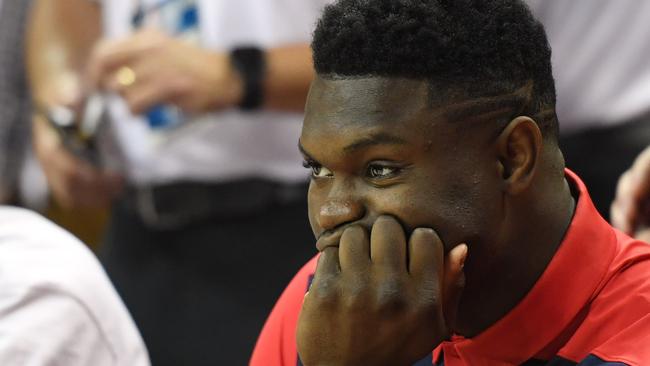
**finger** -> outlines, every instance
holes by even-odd
[[[314,284],[321,277],[336,275],[340,273],[339,253],[337,247],[328,247],[323,250],[320,254],[318,259],[316,268],[314,276]]]
[[[455,322],[462,293],[465,285],[464,266],[468,253],[468,248],[466,244],[460,244],[455,247],[447,254],[444,267],[443,288],[442,294],[443,300],[443,311],[445,316],[446,324],[452,328]]]
[[[405,234],[401,224],[394,218],[390,216],[380,216],[375,222],[372,228],[370,242],[370,252],[372,263],[379,265],[393,271],[407,271],[407,266],[406,262],[407,248]]]
[[[645,242],[650,243],[650,228],[643,228],[645,229],[638,230],[634,235],[634,237],[638,240],[644,241]]]
[[[153,81],[146,83],[136,83],[122,94],[130,110],[134,114],[141,114],[149,110],[156,105],[166,104],[172,100],[176,92],[170,86],[165,84],[164,80],[157,81]]]
[[[634,167],[623,174],[620,178],[616,187],[616,197],[611,207],[610,215],[613,226],[629,234],[633,233],[640,219],[640,207],[648,193],[646,188],[647,184],[645,174],[640,166],[640,161],[638,158]]]
[[[631,197],[635,204],[638,205],[650,195],[650,148],[646,148],[637,158],[629,172],[630,177],[629,182],[629,189],[632,193]]]
[[[443,277],[444,265],[444,247],[442,241],[434,230],[429,228],[418,228],[413,231],[409,241],[409,272],[414,278],[434,284],[438,284]]]
[[[307,306],[310,302],[310,298],[315,297],[320,300],[325,301],[334,300],[338,294],[338,280],[340,272],[339,256],[337,247],[328,247],[323,250],[319,256],[313,280],[309,290],[310,295],[306,297],[303,306]]]
[[[139,50],[135,49],[133,45],[135,41],[131,38],[128,39],[105,41],[100,41],[91,54],[84,73],[84,83],[86,88],[90,90],[94,90],[106,85],[105,80],[113,75],[118,68],[122,66],[132,64],[134,59],[140,54]]]
[[[120,79],[119,75],[120,69],[116,69],[111,72],[104,75],[101,81],[101,86],[104,90],[115,92],[122,95],[129,89],[137,84],[142,85],[146,85],[155,81],[164,77],[157,60],[150,58],[138,58],[133,60],[126,65],[130,68],[134,76],[134,80],[132,84],[124,84]]]
[[[343,233],[339,242],[339,257],[341,272],[350,271],[361,271],[368,268],[370,264],[370,243],[366,230],[359,226],[355,225],[346,229]]]
[[[628,171],[621,176],[617,185],[616,199],[613,204],[616,211],[615,215],[616,217],[616,221],[612,220],[615,226],[627,232],[631,232],[636,215],[636,198],[634,177],[631,171]]]
[[[614,201],[610,208],[610,219],[613,226],[626,233],[631,234],[633,230],[632,222],[635,220],[626,215],[631,212],[625,211],[621,206],[621,201]]]
[[[110,75],[119,67],[133,63],[134,59],[144,56],[150,56],[150,51],[158,46],[165,37],[158,32],[149,29],[141,31],[130,36],[119,40],[105,40],[100,42],[94,49],[90,57],[85,74],[86,83],[91,87],[98,87],[100,82],[106,75]]]

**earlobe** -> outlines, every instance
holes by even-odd
[[[496,141],[499,164],[500,169],[505,191],[510,194],[517,194],[529,187],[536,172],[543,141],[541,132],[535,121],[528,117],[520,116],[510,121],[501,133]]]

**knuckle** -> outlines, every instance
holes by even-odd
[[[367,277],[362,273],[358,272],[356,273],[348,273],[348,274],[343,282],[342,290],[343,296],[343,305],[350,311],[355,311],[360,310],[364,311],[368,309],[369,304],[371,304],[372,299],[371,295],[373,290]]]
[[[355,286],[355,287],[346,291],[346,296],[343,298],[345,299],[343,305],[346,308],[347,312],[355,313],[359,313],[367,311],[369,303],[370,303],[368,293],[362,286]]]
[[[442,302],[442,297],[440,293],[438,284],[433,281],[427,281],[430,283],[425,283],[420,289],[417,293],[417,302],[420,307],[426,307],[424,308],[433,307],[438,307]],[[464,281],[462,284],[460,283],[457,285],[464,285]]]
[[[315,279],[310,289],[310,298],[320,306],[335,305],[338,301],[340,291],[339,290],[338,282],[335,276],[331,275],[321,275]]]
[[[382,281],[378,286],[376,296],[376,302],[375,306],[383,313],[389,315],[397,314],[402,312],[409,306],[409,296],[406,290],[406,287],[404,283],[398,279],[392,278]]]

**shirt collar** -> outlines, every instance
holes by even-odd
[[[605,275],[607,269],[615,254],[615,233],[606,221],[599,215],[590,198],[584,183],[572,172],[566,169],[565,174],[567,179],[579,194],[574,216],[565,237],[553,258],[540,278],[523,300],[505,316],[479,335],[470,339],[455,337],[439,346],[434,355],[435,360],[440,353],[441,349],[444,353],[446,366],[485,364],[488,360],[490,365],[519,365],[532,358],[560,335],[590,299]]]

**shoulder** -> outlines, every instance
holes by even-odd
[[[94,255],[85,245],[72,235],[36,213],[22,209],[7,207],[0,207],[0,282],[5,286],[29,286],[46,285],[82,295],[90,289],[84,286],[94,283],[104,281],[105,275]]]
[[[281,295],[268,318],[260,335],[254,350],[250,365],[255,366],[272,366],[295,365],[297,361],[296,336],[296,328],[304,296],[312,280],[316,268],[317,256],[309,261],[295,276]]]
[[[147,359],[141,339],[131,318],[94,254],[82,243],[69,233],[37,214],[23,209],[0,206],[0,328],[19,331],[24,339],[31,337],[35,340],[39,338],[38,328],[51,322],[59,322],[63,316],[70,327],[61,327],[60,331],[74,331],[75,327],[96,335],[95,339],[119,360],[123,357],[135,357],[134,359]],[[61,337],[47,337],[53,343],[65,340]]]
[[[579,359],[585,354],[589,353],[609,362],[621,362],[628,365],[646,365],[650,364],[650,326],[650,245],[630,238],[617,230],[617,251],[608,271],[589,305],[585,310],[585,318],[565,348],[560,352],[570,358]]]

